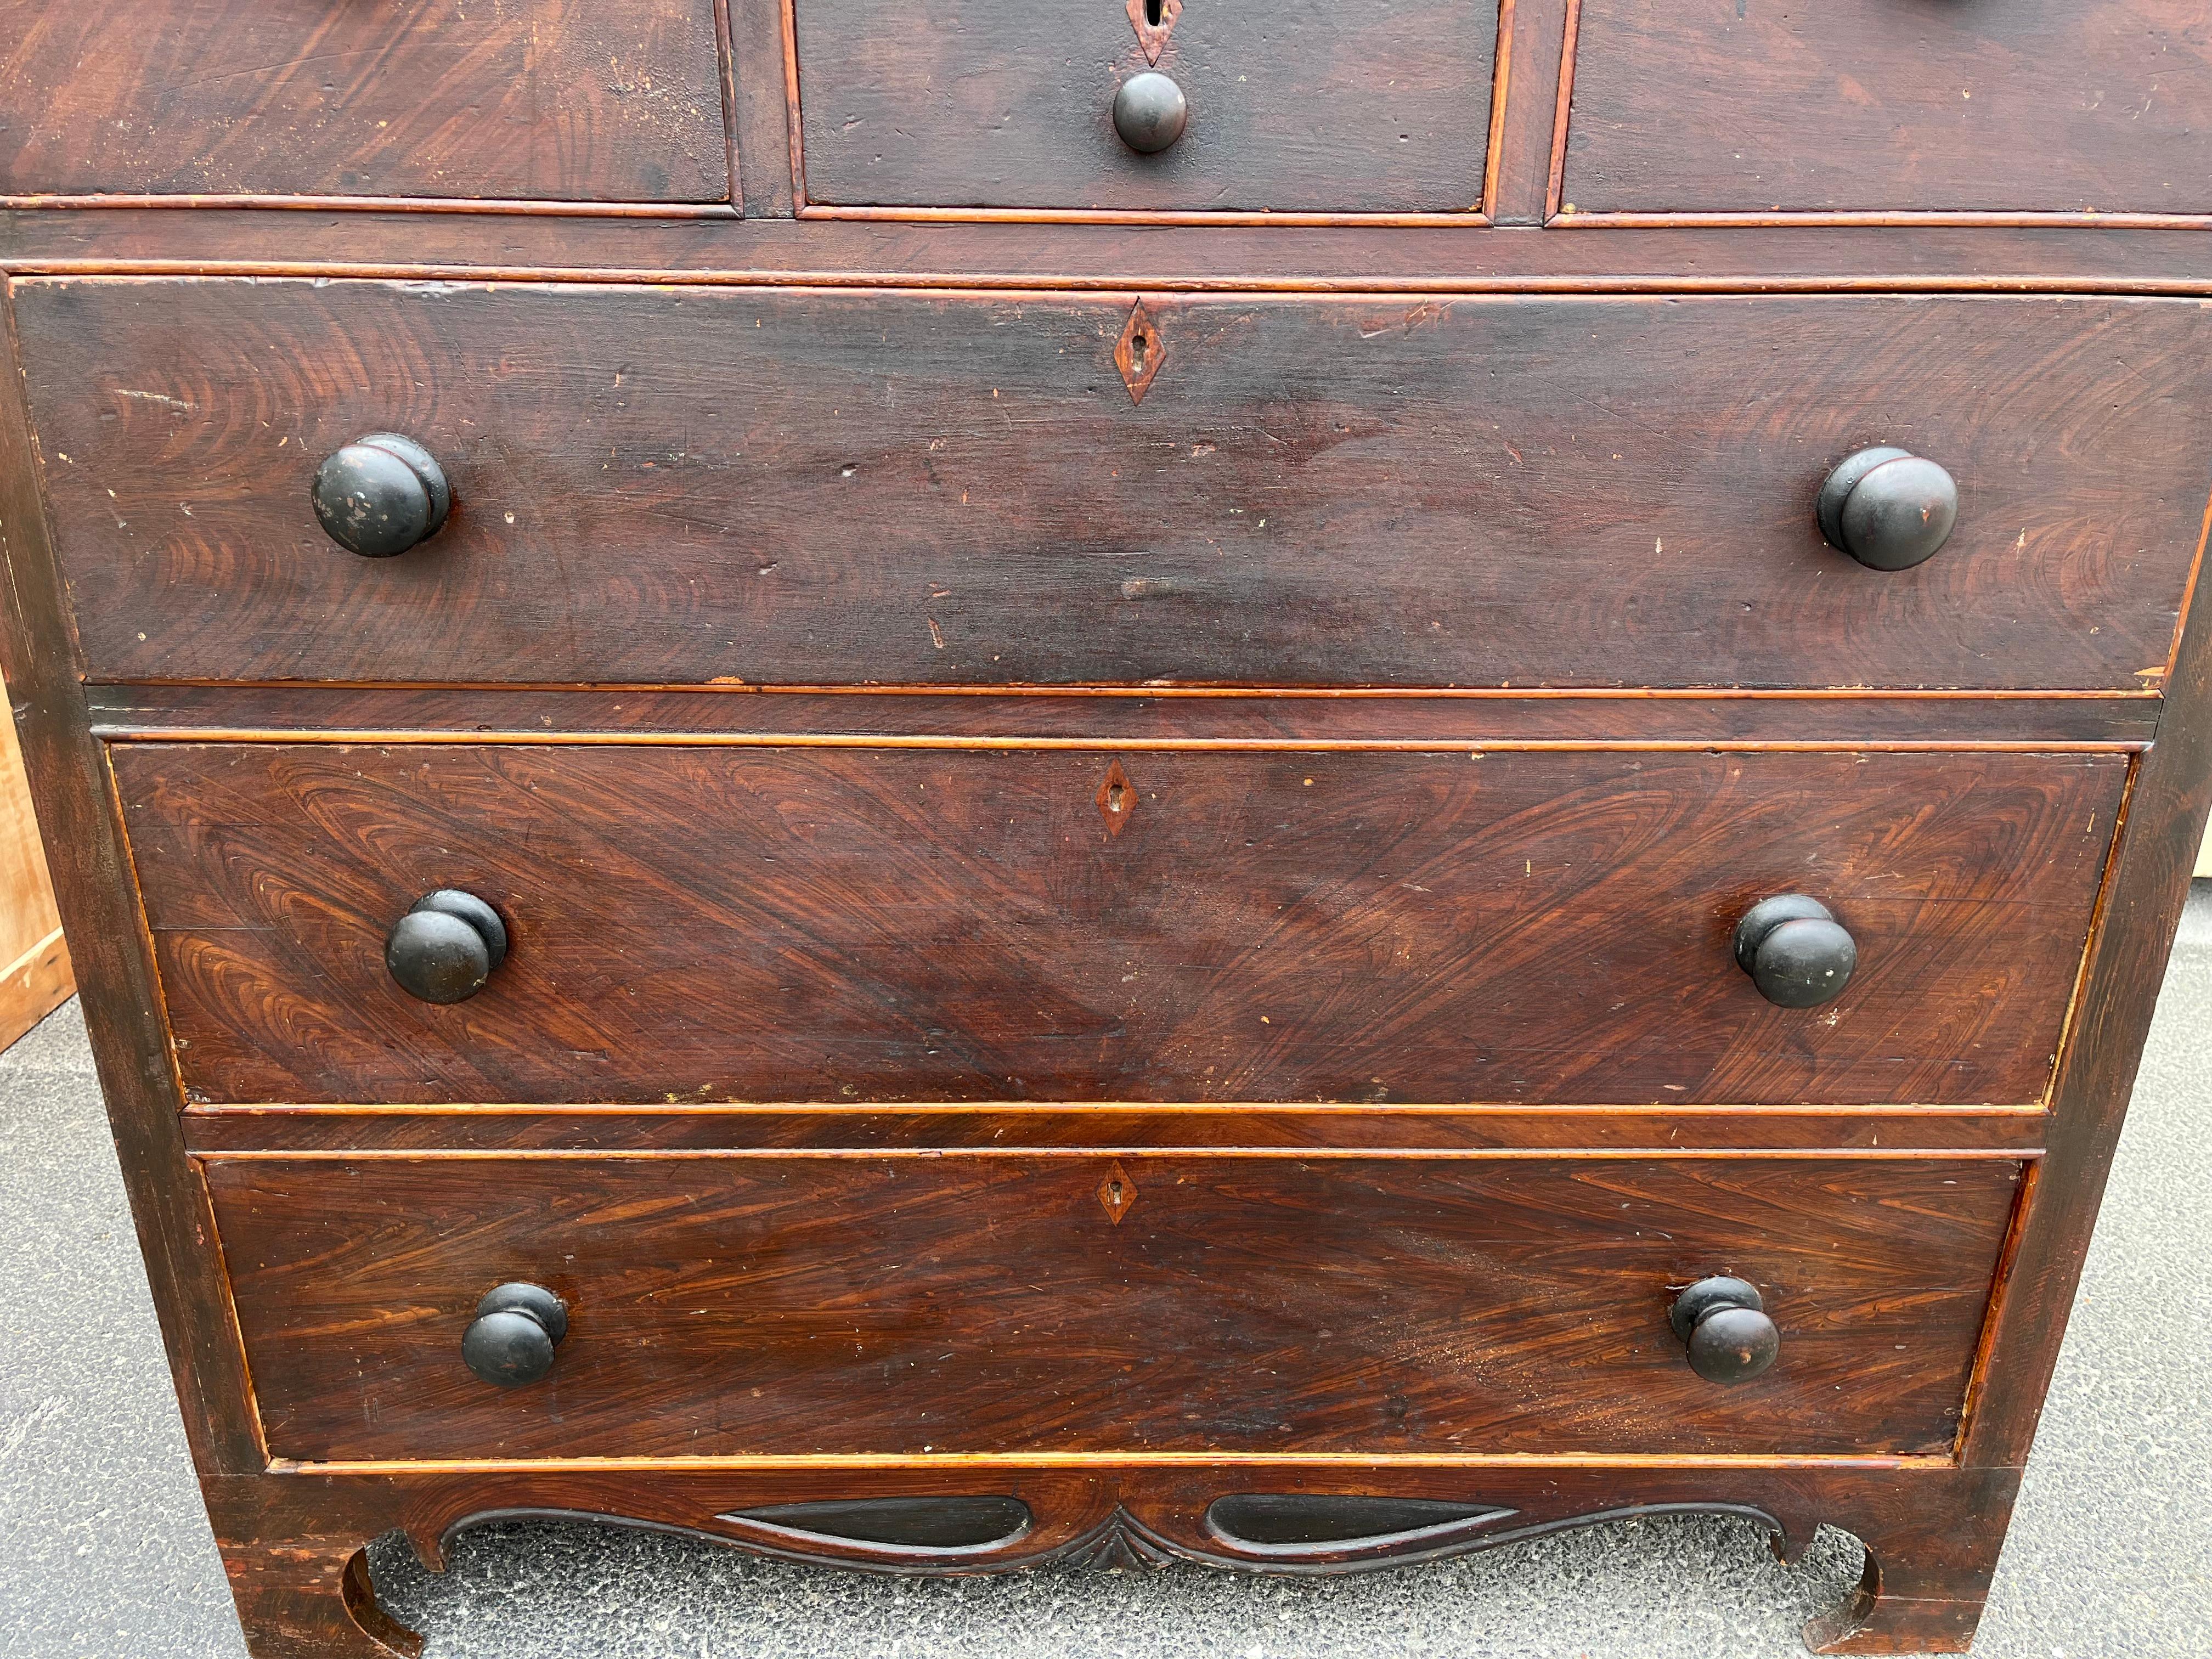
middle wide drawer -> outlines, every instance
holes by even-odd
[[[122,743],[111,750],[186,1099],[207,1103],[1063,1101],[2033,1104],[2045,1092],[2130,767],[2124,754],[1589,750],[1485,753],[461,744],[370,746],[327,743]],[[1819,900],[1856,941],[1856,975],[1824,1007],[1773,1006],[1735,963],[1731,932],[1753,903],[1784,893]],[[386,936],[420,896],[451,888],[495,909],[511,947],[479,992],[450,1006],[415,1000],[386,969]]]

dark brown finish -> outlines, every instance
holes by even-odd
[[[2054,1091],[2054,1146],[2063,1176],[2044,1184],[2018,1231],[2008,1266],[2008,1291],[1983,1363],[1982,1387],[1966,1452],[1977,1465],[2022,1464],[2027,1456],[2078,1281],[2091,1226],[2106,1182],[2212,803],[2212,611],[2199,591],[2177,653],[2172,690],[2159,733],[2130,797],[2126,835],[2120,842]]]
[[[977,1100],[2033,1103],[2044,1092],[2128,769],[2119,756],[1136,754],[1122,757],[1138,801],[1119,836],[1098,821],[1099,757],[1076,752],[159,744],[112,750],[187,1097],[207,1101]],[[1847,999],[1823,1014],[1771,1007],[1730,962],[1730,933],[1745,908],[1811,867],[1863,957]],[[383,971],[384,931],[428,879],[465,887],[516,924],[514,955],[482,994],[448,1015],[406,999]]]
[[[380,284],[27,283],[18,306],[65,569],[107,597],[77,619],[94,674],[112,677],[957,684],[1218,681],[1268,684],[2141,686],[2162,674],[2205,500],[2198,422],[2212,366],[2212,315],[2191,304],[2008,299],[1146,301],[1170,365],[1133,411],[1111,362],[1127,301],[520,288],[421,294]],[[1820,544],[1812,503],[1833,462],[1885,435],[1945,455],[1978,504],[1942,556],[1912,572],[1871,573]],[[309,459],[374,426],[404,427],[441,456],[460,504],[435,544],[396,562],[335,558],[305,506]],[[598,557],[652,527],[651,561]]]
[[[909,1573],[981,1572],[1047,1559],[1143,1567],[1176,1559],[1291,1575],[1393,1565],[1496,1547],[1589,1522],[1717,1512],[1766,1529],[1778,1554],[1795,1560],[1823,1522],[1847,1528],[1870,1542],[1865,1592],[1808,1630],[1836,1651],[1899,1652],[1962,1650],[1987,1586],[2017,1483],[2016,1472],[1861,1462],[1840,1467],[1658,1468],[1368,1464],[1355,1471],[1287,1462],[1221,1469],[1102,1460],[1077,1468],[998,1463],[981,1478],[1031,1509],[1037,1523],[1010,1546],[980,1553],[941,1552],[924,1563],[908,1553],[826,1543],[798,1547],[775,1528],[743,1521],[739,1511],[832,1488],[851,1495],[968,1497],[980,1484],[975,1465],[926,1460],[886,1467],[820,1469],[673,1468],[650,1474],[592,1469],[398,1470],[371,1476],[301,1474],[270,1480],[210,1480],[204,1488],[256,1650],[286,1659],[378,1658],[388,1650],[364,1644],[360,1620],[385,1631],[392,1651],[405,1637],[380,1616],[357,1569],[360,1599],[340,1595],[341,1578],[366,1540],[398,1527],[428,1565],[441,1566],[450,1536],[475,1522],[541,1516],[675,1528],[764,1554]],[[1205,1523],[1212,1502],[1263,1486],[1271,1493],[1369,1495],[1381,1478],[1406,1499],[1498,1507],[1510,1514],[1437,1543],[1424,1539],[1380,1552],[1338,1551],[1290,1559],[1235,1547]]]
[[[0,664],[35,793],[38,818],[125,1182],[195,1465],[205,1477],[256,1472],[265,1463],[220,1259],[207,1247],[214,1230],[204,1188],[183,1146],[153,963],[138,916],[124,836],[101,746],[89,738],[65,592],[52,553],[36,474],[9,308],[0,372],[0,548],[9,579],[0,586]]]
[[[187,1144],[196,1152],[496,1151],[626,1152],[836,1149],[1275,1148],[1311,1151],[1597,1151],[1658,1146],[1672,1149],[2032,1155],[2040,1151],[2045,1121],[2041,1111],[1916,1107],[1835,1109],[1549,1109],[1405,1107],[1376,1103],[1264,1107],[1076,1105],[773,1107],[693,1105],[651,1107],[496,1108],[191,1107],[184,1114]]]
[[[1780,1352],[1779,1330],[1764,1310],[1764,1301],[1757,1286],[1746,1280],[1726,1275],[1704,1278],[1676,1295],[1669,1311],[1669,1322],[1678,1339],[1685,1343],[1691,1368],[1707,1382],[1735,1385],[1754,1379],[1771,1369]]]
[[[1112,1450],[1931,1454],[1948,1450],[2021,1166],[1936,1160],[1300,1160],[1293,1158],[1121,1158],[1141,1196],[1116,1226],[1094,1204],[1100,1161],[1079,1155],[1006,1158],[210,1161],[206,1166],[271,1452],[298,1460]],[[1792,1332],[1783,1361],[1759,1382],[1717,1390],[1689,1372],[1667,1322],[1671,1291],[1717,1261],[1758,1279]],[[568,1304],[569,1332],[549,1376],[529,1390],[489,1388],[463,1368],[453,1340],[489,1281],[529,1273]]]
[[[346,550],[368,557],[391,557],[406,552],[436,533],[445,522],[452,503],[449,485],[434,455],[400,434],[379,432],[348,444],[326,459],[316,471],[311,486],[311,500],[317,518],[327,535]]]
[[[730,44],[732,131],[738,193],[745,219],[792,218],[795,207],[795,119],[787,87],[786,15],[782,0],[721,0]]]
[[[471,690],[459,723],[451,692],[428,689],[158,684],[89,686],[86,694],[97,733],[109,738],[359,741],[365,733],[399,741],[723,741],[754,744],[793,740],[965,746],[978,739],[1027,746],[1447,749],[1714,747],[1907,750],[2147,747],[2161,708],[2155,694],[1982,696],[1943,693],[1873,696],[1856,693],[1452,692],[1432,695],[1177,690],[856,695],[721,687],[695,690]]]
[[[1455,225],[1449,234],[1383,219],[1357,230],[1279,222],[1146,223],[1139,236],[1125,226],[1067,223],[1022,215],[988,222],[821,218],[740,221],[719,209],[562,211],[367,201],[348,211],[273,213],[209,202],[186,211],[122,204],[90,212],[0,207],[0,269],[23,275],[238,275],[842,287],[1130,293],[1534,294],[1960,293],[2212,295],[2199,220],[2088,216],[2063,222],[1986,215],[1967,224],[1782,225],[1718,229],[1672,223],[1625,228],[1583,217],[1555,221],[1553,236]]]
[[[1814,5],[1747,7],[1736,0],[1582,0],[1564,197],[1578,210],[1601,211],[2005,211],[2212,213],[2212,129],[2200,117],[2212,88],[2201,5],[2187,0],[1824,0]]]
[[[964,0],[951,8],[887,9],[869,0],[793,0],[807,195],[811,203],[908,206],[1195,211],[1474,212],[1482,197],[1495,46],[1495,8],[1438,0],[1402,0],[1388,7],[1348,8],[1322,0],[1206,0],[1182,10],[1154,60],[1127,12],[1110,0]],[[1169,76],[1189,98],[1191,133],[1164,156],[1138,155],[1118,142],[1109,112],[1122,81],[1141,73]]]
[[[2198,24],[2172,0],[1838,0],[1816,12],[1523,0],[1490,9],[1120,0],[899,12],[850,0],[530,0],[459,12],[390,0],[85,0],[9,32],[0,0],[0,189],[146,191],[0,209],[0,269],[21,275],[395,278],[407,283],[19,286],[36,437],[0,376],[1,637],[186,1422],[256,1659],[368,1659],[420,1646],[377,1607],[362,1545],[396,1525],[427,1559],[472,1518],[595,1514],[794,1559],[907,1572],[1188,1560],[1298,1574],[1419,1561],[1605,1517],[1733,1513],[1795,1549],[1830,1521],[1872,1546],[1860,1592],[1807,1632],[1823,1651],[1958,1650],[1986,1595],[2212,787],[2212,623],[2178,622],[2203,538],[2205,328],[2208,296]],[[590,1297],[544,1379],[509,1392],[470,1376],[459,1338],[519,1261],[480,1260],[429,1298],[377,1293],[621,1189],[702,1193],[704,1206],[588,1210],[607,1249],[546,1270],[726,1298],[934,1237],[790,1311],[816,1322],[906,1305],[915,1373],[865,1376],[817,1342],[912,1455],[428,1467],[264,1468],[222,1255],[191,1145],[212,1160],[269,1322],[310,1352],[414,1342],[446,1382],[533,1425],[605,1348]],[[324,456],[380,429],[429,441],[463,498],[450,531],[368,575],[316,527],[309,485]],[[1121,1434],[1120,1389],[1147,1434],[1196,1433],[1158,1401],[1188,1393],[1246,1443],[1295,1438],[1231,1361],[1280,1329],[1252,1287],[1306,1308],[1315,1237],[1349,1241],[1321,1299],[1349,1313],[1279,1364],[1333,1419],[1301,1456],[1147,1451]],[[516,960],[465,1005],[412,1004],[376,964],[386,927],[425,887],[489,871],[517,927]],[[1954,483],[1965,514],[1938,557],[1884,574],[1814,498],[1854,451],[1909,446]],[[1832,1006],[1787,1013],[1729,967],[1729,925],[1758,899],[1795,890],[1831,903],[1866,960]],[[1577,1437],[1627,1432],[1577,1367],[1580,1308],[1632,1273],[1642,1300],[1596,1322],[1696,1407],[1658,1426],[1723,1450],[1561,1461]],[[1727,1389],[1698,1378],[1663,1322],[1687,1285],[1742,1273],[1784,1338],[1772,1371]],[[678,1387],[593,1395],[595,1444],[689,1452],[684,1411],[734,1444],[754,1404],[711,1373],[753,1351],[725,1342]],[[1013,1297],[1047,1384],[899,1401],[1007,1340],[931,1347]],[[1189,89],[1189,131],[1149,159],[1113,136],[1112,93],[1146,65]],[[1343,1097],[1375,1076],[1466,1084],[1474,1053],[1517,1101],[1582,1100],[1593,1076],[1637,1104],[1406,1104]],[[1532,1182],[1564,1200],[1493,1249],[1374,1265],[1404,1242],[1508,1224],[1480,1199]],[[945,1407],[1095,1447],[1057,1463],[928,1439]],[[1371,1449],[1504,1397],[1513,1458]],[[222,1077],[258,1066],[266,1105],[177,1107],[175,1056]],[[334,1415],[374,1380],[272,1364],[276,1401]],[[136,854],[187,1024],[172,1052],[133,890]],[[732,1056],[804,1084],[784,1104],[726,1103]],[[1400,1344],[1411,1429],[1344,1330]],[[653,1241],[775,1222],[764,1251],[653,1251]],[[99,742],[118,750],[149,834],[126,848]],[[273,1075],[410,1106],[289,1105],[268,1079]],[[1472,1339],[1405,1354],[1407,1297]],[[1831,1437],[1817,1458],[1739,1454],[1751,1435]],[[1895,1328],[1862,1349],[1823,1286]],[[913,1073],[972,1103],[878,1101]],[[982,1289],[951,1310],[914,1298],[961,1271]],[[1174,1275],[1271,1240],[1249,1272]],[[478,1431],[417,1398],[431,1443]],[[1146,1314],[1117,1345],[1083,1304]],[[393,1180],[435,1185],[437,1203],[388,1209]],[[2044,1091],[2052,1109],[1926,1104]],[[470,1103],[522,1076],[542,1104]],[[1673,996],[1703,1054],[1671,1056]],[[1493,1323],[1468,1296],[1527,1292]],[[1952,493],[1923,466],[1913,511]]]
[[[0,194],[218,193],[716,202],[729,193],[712,0],[516,0],[485,6],[426,5],[405,0],[137,0],[131,5],[0,0]]]
[[[1534,226],[1547,217],[1554,131],[1561,113],[1561,80],[1576,0],[1505,0],[1500,9],[1500,65],[1498,98],[1493,107],[1485,216],[1494,224],[1510,227]]]

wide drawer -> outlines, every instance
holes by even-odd
[[[793,7],[806,193],[812,203],[993,208],[1475,213],[1483,199],[1498,15],[1493,7],[1433,0],[1348,8],[1323,0],[969,0],[929,8],[885,7],[873,0],[797,0]],[[1123,83],[1139,75],[1167,77],[1182,97],[1184,123],[1165,149],[1141,154],[1118,136],[1114,108]]]
[[[2212,18],[2195,0],[1826,0],[1800,5],[1744,4],[1744,0],[1581,0],[1563,185],[1565,202],[1583,211],[1954,211],[2203,214],[2212,210]]]
[[[393,0],[0,0],[0,194],[273,194],[696,202],[726,200],[730,190],[713,0],[498,0],[481,4]]]
[[[2129,768],[2123,755],[1584,752],[1468,754],[182,744],[118,745],[112,752],[185,1093],[204,1102],[1060,1101],[2029,1103],[2045,1091]],[[1797,891],[1825,903],[1856,942],[1856,976],[1825,1007],[1772,1006],[1736,964],[1730,934],[1753,902]],[[386,970],[386,937],[418,896],[447,888],[476,894],[503,918],[510,951],[472,998],[445,1006],[415,1000]]]
[[[1010,1154],[1006,1156],[215,1159],[204,1165],[270,1453],[299,1460],[1142,1450],[1922,1455],[1949,1450],[2021,1165],[2014,1160],[1697,1158],[1302,1158]],[[1724,1385],[1693,1374],[1668,1316],[1676,1291],[1723,1273],[1753,1282],[1780,1335],[1780,1358],[1762,1376]],[[514,1280],[542,1285],[568,1304],[550,1374],[524,1387],[489,1385],[463,1364],[461,1341],[485,1292]]]
[[[120,280],[21,283],[17,317],[58,544],[93,678],[558,683],[1572,684],[2136,689],[2160,683],[2203,520],[2212,313],[2194,302],[2041,298],[1146,299],[1149,389],[1133,403],[1115,360],[1133,308],[1127,299]],[[1948,545],[1917,568],[1879,572],[1824,545],[1814,508],[1828,470],[1864,445],[1905,445],[1956,475],[1961,506]],[[455,503],[442,531],[397,558],[356,557],[319,528],[310,487],[325,457],[377,431],[412,436],[443,465]]]

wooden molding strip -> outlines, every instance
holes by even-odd
[[[265,1468],[268,1474],[327,1477],[529,1473],[860,1470],[978,1468],[1086,1469],[1117,1466],[1213,1469],[1231,1467],[1325,1468],[1680,1469],[1950,1470],[1957,1465],[1943,1455],[1841,1456],[1729,1455],[1685,1456],[1658,1454],[1486,1454],[1160,1452],[1081,1452],[763,1455],[752,1457],[495,1459],[314,1462],[271,1457]]]
[[[326,212],[514,216],[569,218],[738,220],[739,210],[729,202],[643,203],[537,199],[325,195],[236,194],[79,194],[0,195],[0,211],[69,211],[169,210]]]

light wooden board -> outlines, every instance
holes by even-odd
[[[11,1043],[74,993],[74,979],[46,862],[14,720],[0,718],[0,1048]]]

